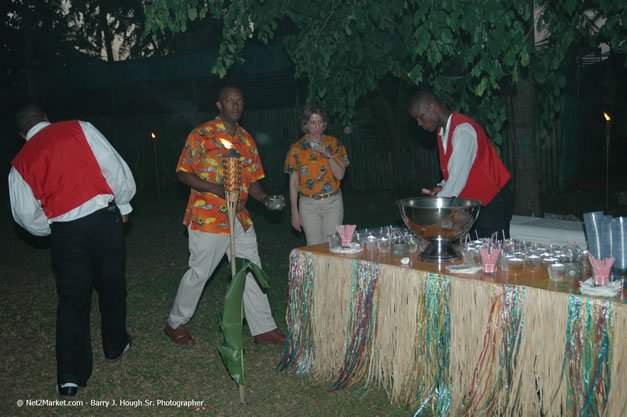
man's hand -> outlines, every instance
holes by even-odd
[[[122,221],[122,223],[127,223],[128,221],[128,215],[121,215]]]
[[[429,190],[424,188],[420,191],[422,191],[422,193],[430,196],[436,196],[442,189],[442,187],[440,186],[436,186]]]
[[[224,184],[212,184],[212,193],[224,199],[226,199]]]
[[[285,206],[286,205],[285,200],[285,196],[281,194],[282,195],[275,195],[271,196],[266,194],[263,198],[263,204],[270,210],[282,210]]]

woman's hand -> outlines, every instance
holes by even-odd
[[[302,233],[302,221],[299,213],[298,210],[292,210],[291,223],[293,228],[298,231]]]
[[[327,148],[321,140],[314,140],[311,142],[311,146],[313,150],[319,153],[324,157],[328,159],[332,157],[332,155],[328,148]]]

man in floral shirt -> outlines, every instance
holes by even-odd
[[[188,270],[182,277],[174,303],[165,327],[165,333],[177,344],[195,344],[185,325],[194,313],[205,285],[224,255],[228,252],[230,245],[229,226],[224,189],[224,171],[222,161],[228,156],[238,155],[241,163],[241,176],[238,208],[234,231],[236,257],[248,259],[261,267],[255,232],[251,218],[245,207],[249,195],[267,206],[268,198],[258,181],[265,177],[254,139],[238,123],[244,106],[242,93],[237,87],[221,88],[216,105],[220,114],[216,119],[205,123],[193,130],[188,137],[177,167],[177,178],[192,189],[183,221],[188,228],[190,257]],[[245,313],[250,330],[256,343],[285,343],[285,336],[277,331],[266,294],[261,289],[250,272],[247,276],[243,297]],[[233,145],[234,151],[227,149],[220,139],[226,140]]]

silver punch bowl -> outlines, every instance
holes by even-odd
[[[429,244],[420,255],[423,260],[437,263],[449,262],[459,258],[459,254],[454,249],[452,243],[467,233],[477,219],[481,205],[480,200],[456,198],[421,197],[414,197],[400,200],[396,202],[399,206],[402,218],[407,227],[422,238],[428,240]]]

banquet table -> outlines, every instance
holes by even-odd
[[[550,281],[546,272],[498,272],[492,276],[479,272],[471,276],[448,272],[443,264],[423,262],[414,254],[405,266],[400,257],[366,250],[352,254],[331,254],[327,244],[294,249],[290,256],[289,286],[287,311],[288,337],[285,352],[279,367],[292,373],[329,381],[329,390],[349,390],[361,393],[373,388],[383,388],[393,403],[404,404],[417,416],[429,407],[434,415],[490,416],[495,415],[538,416],[627,416],[627,305],[623,294],[612,298],[581,295],[577,280]]]

